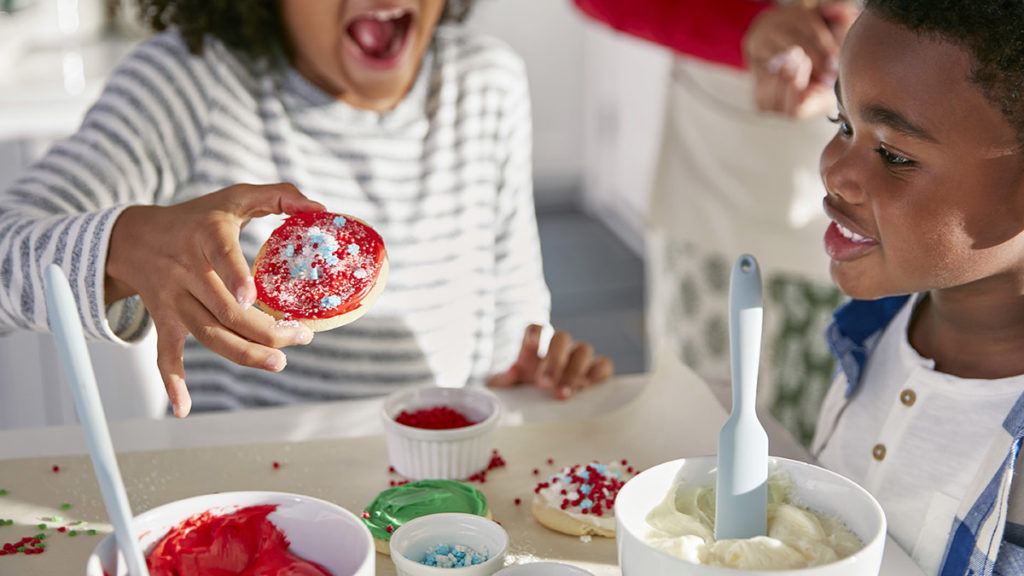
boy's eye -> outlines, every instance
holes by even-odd
[[[874,150],[881,156],[884,163],[890,165],[903,167],[912,165],[914,162],[910,159],[897,153],[887,150],[884,146],[880,146]]]
[[[835,115],[837,116],[828,117],[828,120],[832,123],[838,126],[839,133],[843,136],[850,136],[852,133],[852,129],[846,120],[840,115]]]

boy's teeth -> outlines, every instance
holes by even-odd
[[[854,242],[864,242],[869,240],[865,237],[853,232],[847,228],[837,223],[836,224],[837,228],[841,235],[846,238]]]

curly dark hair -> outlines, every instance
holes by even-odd
[[[257,58],[267,56],[285,46],[285,42],[278,0],[139,0],[141,20],[158,32],[172,26],[178,28],[191,52],[198,54],[202,53],[204,37],[208,35],[218,38],[227,45]],[[475,0],[446,0],[441,22],[462,22],[468,15]]]
[[[1000,110],[1017,134],[1018,143],[1024,147],[1024,93],[1024,0],[866,0],[864,9],[873,11],[888,20],[915,32],[955,44],[967,50],[973,56],[974,66],[969,78],[989,101]]]

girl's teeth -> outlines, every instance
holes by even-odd
[[[399,8],[397,9],[389,10],[377,11],[370,13],[370,16],[377,20],[381,21],[385,21],[399,18],[403,15],[405,11]]]
[[[864,242],[870,240],[865,237],[853,232],[840,224],[836,223],[838,231],[840,232],[842,236],[854,242]]]

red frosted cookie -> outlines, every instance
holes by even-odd
[[[351,322],[363,315],[376,300],[384,288],[389,268],[387,256],[381,236],[363,221],[348,215],[325,212],[311,212],[292,215],[274,231],[257,254],[253,267],[259,307],[277,319],[300,321],[315,331],[329,330]]]

